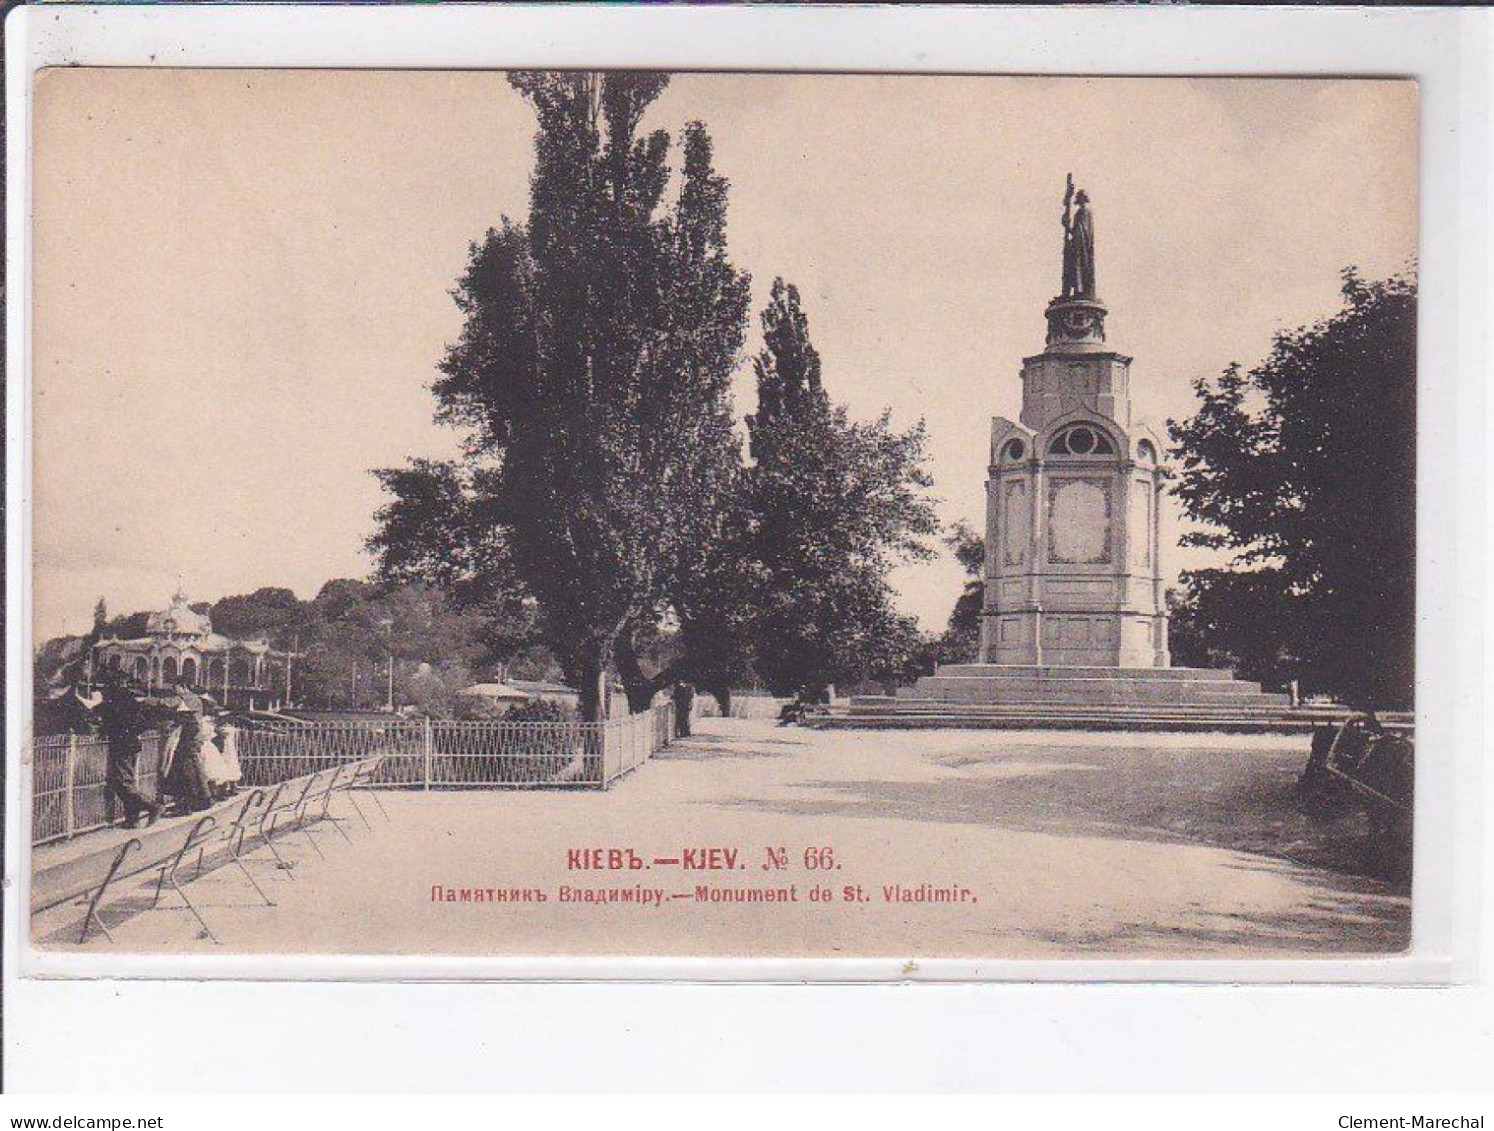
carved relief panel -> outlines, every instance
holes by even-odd
[[[1131,504],[1129,516],[1129,537],[1131,553],[1130,565],[1135,572],[1148,573],[1153,566],[1152,553],[1153,492],[1149,483],[1137,481],[1131,484]]]
[[[1002,521],[1003,541],[1003,565],[1019,567],[1026,562],[1026,550],[1030,540],[1029,509],[1027,494],[1027,483],[1023,480],[1007,480],[1003,485]]]
[[[1048,558],[1055,564],[1103,564],[1112,561],[1112,505],[1110,480],[1098,478],[1063,478],[1050,481],[1048,503]]]

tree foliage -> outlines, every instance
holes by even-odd
[[[1186,667],[1229,668],[1271,687],[1282,687],[1302,676],[1302,660],[1278,625],[1303,615],[1301,599],[1285,591],[1272,571],[1208,569],[1185,572],[1180,588],[1169,591],[1169,646],[1173,664]]]
[[[979,652],[981,613],[984,601],[985,540],[962,520],[949,531],[944,540],[965,572],[967,580],[950,616],[946,630],[939,640],[938,663],[971,663],[977,660]]]
[[[273,634],[278,638],[283,636],[282,629],[296,625],[304,617],[304,604],[291,589],[280,587],[263,587],[250,594],[228,596],[211,605],[208,611],[215,631],[234,638],[267,638]]]
[[[268,587],[202,604],[212,618],[214,630],[237,639],[267,641],[275,651],[296,651],[292,667],[292,697],[297,707],[372,709],[386,704],[391,660],[396,704],[444,716],[456,709],[456,693],[476,679],[475,673],[503,660],[508,676],[553,681],[562,671],[542,644],[515,650],[513,625],[484,606],[458,605],[437,589],[420,583],[385,585],[354,579],[335,579],[326,583],[312,600],[300,600],[290,588]],[[46,704],[63,688],[85,678],[85,662],[94,635],[59,637],[44,643],[37,653],[38,734],[60,729]],[[147,611],[111,619],[104,634],[133,639],[144,635]],[[277,689],[283,686],[284,668],[276,659],[269,678]]]
[[[510,82],[530,101],[538,121],[529,214],[522,225],[506,218],[477,245],[453,295],[465,320],[433,386],[440,420],[463,432],[463,456],[451,462],[419,461],[378,473],[390,498],[369,543],[385,581],[433,583],[459,600],[530,620],[582,692],[582,714],[598,718],[608,700],[601,683],[614,665],[636,710],[669,684],[687,680],[722,699],[755,669],[775,687],[819,695],[829,681],[890,669],[903,661],[915,637],[912,622],[893,613],[887,573],[896,562],[928,553],[922,539],[933,530],[922,426],[901,434],[887,420],[856,424],[826,398],[797,294],[779,281],[763,323],[766,345],[756,364],[760,408],[748,422],[753,461],[745,466],[731,409],[730,384],[744,336],[750,281],[726,257],[727,182],[713,170],[710,137],[698,122],[682,131],[678,174],[669,170],[670,138],[660,130],[642,137],[640,121],[667,81],[660,75],[519,73]]]
[[[685,545],[672,565],[668,587],[669,601],[658,622],[640,618],[619,642],[618,661],[633,709],[645,707],[660,690],[687,681],[715,697],[724,713],[730,713],[730,691],[752,679],[752,637],[761,569],[753,554],[753,517],[747,506],[739,451],[732,451],[733,474],[719,495],[716,507],[695,517],[702,521],[697,538]]]
[[[887,413],[872,423],[851,422],[844,407],[832,404],[823,386],[820,357],[812,343],[797,289],[778,279],[762,317],[764,346],[754,362],[758,394],[757,412],[747,418],[751,464],[745,475],[746,494],[753,521],[752,557],[758,590],[751,634],[757,672],[772,691],[818,700],[832,684],[896,671],[917,643],[912,621],[894,612],[888,574],[898,562],[931,556],[926,539],[939,528],[925,490],[933,484],[925,468],[926,440],[922,422],[905,432],[894,431]]]
[[[1268,359],[1246,373],[1233,364],[1216,379],[1194,382],[1200,405],[1190,420],[1168,423],[1181,473],[1176,490],[1188,515],[1204,526],[1184,541],[1233,552],[1230,568],[1188,574],[1179,624],[1206,632],[1212,648],[1236,661],[1245,674],[1299,678],[1307,690],[1333,693],[1358,706],[1409,706],[1414,688],[1416,286],[1409,276],[1366,282],[1351,269],[1343,275],[1344,309],[1327,321],[1277,335]]]

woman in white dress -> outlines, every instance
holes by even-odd
[[[227,779],[232,789],[236,790],[242,779],[242,772],[237,749],[238,728],[230,722],[226,722],[218,727],[218,745],[225,761],[227,772]]]
[[[202,719],[202,736],[201,755],[204,771],[216,798],[222,798],[232,792],[237,776],[218,743],[217,719],[213,715],[205,713]]]

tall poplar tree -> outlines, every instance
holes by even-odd
[[[892,429],[888,412],[872,423],[851,422],[845,409],[831,402],[822,383],[820,356],[812,343],[797,289],[777,279],[762,318],[764,345],[754,364],[758,396],[757,412],[747,418],[752,463],[746,474],[759,587],[751,632],[756,671],[773,692],[821,701],[831,685],[896,670],[917,643],[912,622],[896,613],[888,573],[899,562],[932,556],[926,540],[940,529],[925,490],[933,484],[925,468],[926,442],[922,421],[904,433]]]
[[[454,295],[466,321],[434,384],[439,420],[464,431],[464,458],[448,462],[420,461],[378,473],[391,498],[369,543],[386,579],[433,581],[466,600],[535,607],[541,632],[580,693],[584,718],[606,717],[606,686],[619,639],[658,614],[672,579],[695,550],[739,459],[732,430],[728,383],[741,348],[749,294],[749,278],[732,267],[725,253],[726,182],[712,170],[710,137],[698,122],[685,128],[677,194],[668,206],[670,137],[662,130],[640,136],[642,116],[669,81],[661,74],[520,72],[509,78],[535,109],[538,127],[527,224],[504,219],[472,252]]]

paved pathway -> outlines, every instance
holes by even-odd
[[[212,947],[185,910],[146,910],[134,895],[105,918],[118,926],[116,950],[481,954],[602,954],[981,957],[1296,956],[1385,952],[1405,946],[1411,914],[1404,889],[1353,872],[1359,821],[1319,829],[1294,813],[1291,786],[1306,759],[1306,738],[985,732],[815,732],[744,720],[702,720],[697,733],[604,793],[576,791],[384,793],[392,820],[371,834],[354,825],[355,850],[329,829],[318,834],[326,860],[293,838],[294,879],[263,861],[257,868],[278,906],[266,909],[232,868],[209,873],[190,889],[227,946]],[[75,911],[40,917],[35,932],[43,944],[70,950]],[[646,868],[611,870],[631,850]],[[588,893],[584,902],[561,900],[562,888]],[[525,902],[524,891],[543,892],[546,902]],[[816,888],[829,890],[828,903],[809,898]],[[111,949],[97,937],[84,950]]]

